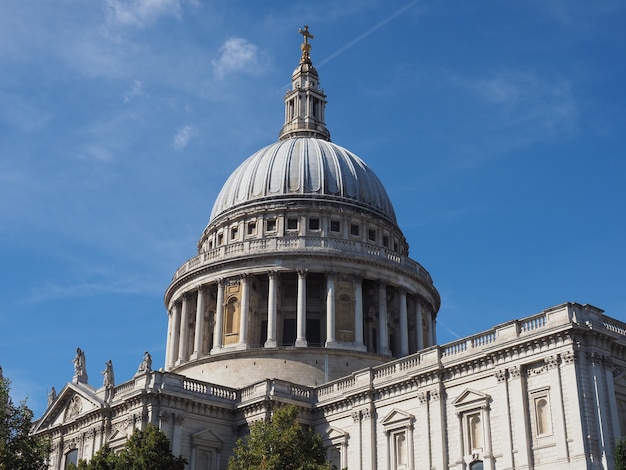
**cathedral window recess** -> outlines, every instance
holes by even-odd
[[[298,228],[298,219],[294,217],[291,217],[287,219],[287,229],[290,230],[297,230]]]
[[[359,225],[354,223],[352,223],[350,229],[350,231],[351,235],[355,236],[359,236]]]
[[[338,220],[331,220],[330,225],[330,231],[333,232],[340,232],[340,226],[341,228],[340,221]]]
[[[255,235],[256,233],[256,222],[254,221],[250,221],[252,222],[248,222],[247,229],[247,234],[250,235]]]
[[[331,463],[332,468],[341,469],[347,468],[347,453],[349,434],[341,430],[334,428],[330,428],[324,437],[323,436],[322,444],[326,450],[326,459]]]
[[[374,229],[369,229],[368,232],[368,239],[371,241],[376,241],[376,230]]]
[[[549,395],[549,388],[542,388],[544,389],[536,390],[530,393],[531,397],[531,402],[533,406],[533,417],[536,436],[539,438],[550,436],[553,434],[551,410]]]
[[[217,240],[217,245],[220,246],[223,244],[223,233],[218,233]]]
[[[310,218],[309,221],[309,230],[319,230],[320,228],[320,219],[318,218]]]
[[[491,401],[491,396],[473,390],[467,389],[453,401],[458,419],[460,443],[459,444],[460,458],[469,468],[476,469],[482,468],[483,462],[486,458],[491,458],[491,447],[490,410],[489,405]]]
[[[392,470],[413,470],[413,428],[414,416],[399,410],[394,410],[384,418],[382,422],[387,439],[387,454],[388,468]]]
[[[78,450],[76,449],[71,449],[65,456],[65,464],[64,468],[69,468],[67,467],[71,464],[76,465],[78,464]]]
[[[213,470],[219,468],[219,462],[223,447],[223,443],[221,439],[210,430],[205,430],[192,435],[191,464],[191,468],[195,470]]]
[[[237,240],[238,236],[238,228],[239,227],[235,226],[231,228],[231,240]]]
[[[269,232],[276,232],[276,219],[268,219],[266,222],[266,231]]]
[[[383,246],[385,247],[389,247],[389,237],[386,235],[384,235],[383,238]]]

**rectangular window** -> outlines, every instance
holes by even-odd
[[[375,229],[369,229],[368,232],[368,239],[371,241],[375,241],[376,239],[376,233]]]
[[[266,222],[266,231],[269,232],[275,232],[276,230],[276,219],[268,219]]]
[[[221,233],[219,233],[217,238],[217,242],[218,246],[221,246],[223,243],[223,234]]]
[[[319,230],[320,228],[320,222],[319,218],[310,218],[309,221],[309,230]]]
[[[351,235],[358,236],[359,236],[359,226],[360,225],[352,223],[354,224],[351,224],[350,231]]]
[[[389,247],[389,240],[388,236],[384,235],[383,238],[383,246],[388,247]]]
[[[535,407],[536,429],[537,435],[539,436],[552,434],[552,424],[550,408],[548,399],[547,394],[543,396],[535,397],[534,402]]]
[[[287,229],[290,230],[297,230],[298,228],[298,219],[294,217],[291,217],[287,219]]]
[[[236,226],[231,228],[231,240],[236,240],[238,237],[238,227]]]
[[[333,232],[340,232],[340,221],[338,220],[331,220],[330,225],[330,231]]]
[[[475,413],[467,416],[468,434],[468,440],[470,444],[470,449],[473,453],[474,450],[482,450],[483,444],[483,432],[481,418],[480,413]]]
[[[256,232],[256,221],[252,221],[248,223],[247,227],[247,231],[248,235],[254,235]]]
[[[403,430],[403,432],[394,433],[394,451],[395,469],[402,470],[408,468],[408,448],[406,434]]]

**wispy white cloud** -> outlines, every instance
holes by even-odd
[[[134,98],[143,95],[143,85],[142,81],[136,79],[133,81],[133,85],[131,89],[124,93],[124,102],[126,103],[133,99]]]
[[[179,151],[183,150],[189,143],[191,139],[197,135],[197,129],[191,126],[184,126],[178,129],[174,137],[173,145],[176,150]]]
[[[257,55],[258,47],[243,38],[230,38],[219,48],[219,57],[212,62],[215,69],[215,74],[222,78],[226,75],[238,72],[245,72],[249,69],[249,73],[256,72],[259,66]]]
[[[494,106],[502,117],[507,117],[506,121],[518,125],[525,123],[531,125],[537,137],[544,137],[573,129],[579,115],[579,108],[576,102],[570,83],[563,79],[549,79],[540,77],[533,73],[522,71],[500,73],[491,78],[475,80],[471,85],[487,105]]]
[[[181,10],[181,0],[106,0],[106,5],[108,9],[110,21],[114,23],[122,25],[142,27],[155,21],[163,16],[172,16],[179,17]]]

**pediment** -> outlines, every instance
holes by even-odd
[[[407,426],[411,424],[414,419],[414,415],[398,409],[393,409],[382,421],[382,425],[386,427],[393,426]]]
[[[346,444],[349,438],[349,433],[343,430],[337,428],[329,427],[323,434],[323,441],[325,446],[341,444]]]
[[[192,435],[192,441],[195,446],[202,446],[212,448],[221,449],[223,445],[223,441],[212,431],[210,429],[206,429]]]
[[[454,400],[453,400],[452,404],[457,407],[480,406],[489,402],[491,398],[490,395],[471,389],[466,389]]]
[[[35,432],[73,421],[77,418],[105,406],[104,402],[96,396],[96,390],[89,385],[80,383],[76,384],[72,383],[68,383],[63,389],[39,421],[36,427]]]

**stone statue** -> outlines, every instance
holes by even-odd
[[[88,375],[87,377],[86,366],[85,355],[83,351],[79,348],[77,348],[75,357],[73,360],[75,373],[74,377],[78,382],[82,382],[87,383]]]
[[[50,407],[56,399],[57,397],[56,390],[54,386],[52,386],[50,391],[48,394],[48,407]]]
[[[144,354],[144,358],[137,371],[137,374],[150,372],[151,371],[152,359],[150,354],[147,350]]]
[[[103,386],[106,388],[112,388],[115,386],[114,381],[114,375],[112,362],[113,361],[109,360],[105,363],[105,370],[100,373],[104,376],[103,379]]]

